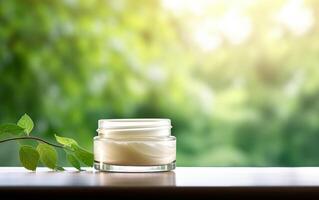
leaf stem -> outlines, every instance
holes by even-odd
[[[73,151],[71,150],[73,149],[70,149],[62,145],[51,143],[41,138],[33,136],[23,136],[21,137],[17,137],[9,138],[2,140],[0,140],[0,143],[9,142],[7,141],[22,140],[36,140],[47,144],[55,147],[69,150]]]

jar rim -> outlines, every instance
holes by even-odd
[[[102,119],[98,120],[98,130],[102,130],[104,129],[109,130],[138,129],[142,129],[147,128],[145,129],[152,128],[171,128],[171,120],[166,118],[131,118],[129,119]]]
[[[136,137],[122,138],[118,138],[96,136],[93,138],[94,140],[105,141],[111,141],[109,140],[120,142],[133,142],[150,141],[156,142],[169,141],[176,141],[176,138],[177,137],[169,135],[171,136],[159,137]]]

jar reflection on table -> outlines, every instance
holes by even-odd
[[[145,186],[176,186],[176,182],[175,173],[174,171],[165,172],[147,173],[105,173],[96,171],[95,176],[99,176],[94,180],[98,181],[97,185],[104,186],[126,186],[130,187],[130,186],[134,187]]]

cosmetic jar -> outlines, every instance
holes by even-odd
[[[94,137],[94,168],[101,171],[120,172],[146,172],[169,171],[175,169],[176,153],[176,138],[171,135],[171,121],[168,119],[102,119],[98,121],[98,136]]]

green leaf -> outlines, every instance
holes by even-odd
[[[0,134],[5,134],[5,133],[9,134],[18,135],[19,133],[23,133],[24,129],[19,126],[15,124],[7,123],[9,124],[6,124],[0,125]]]
[[[73,148],[75,149],[74,153],[77,158],[83,163],[88,166],[93,166],[94,158],[93,154],[89,152],[78,146],[77,146]]]
[[[17,125],[24,129],[25,132],[28,136],[32,130],[34,126],[34,124],[31,118],[26,114],[24,114],[19,120],[17,123]]]
[[[80,171],[81,169],[80,163],[77,158],[73,155],[71,154],[67,154],[67,159],[70,164],[74,167]]]
[[[39,160],[39,153],[31,146],[23,145],[25,146],[21,146],[20,149],[19,153],[20,159],[21,164],[27,169],[30,170],[35,171]]]
[[[74,151],[75,157],[83,163],[88,166],[92,166],[94,161],[93,154],[87,151],[80,147],[76,141],[70,138],[62,137],[55,135],[55,137],[58,143],[59,143],[70,148],[70,149]],[[70,151],[66,150],[67,153]],[[71,154],[67,154],[69,155]],[[69,157],[71,156],[67,156]]]
[[[57,171],[65,171],[65,169],[64,168],[60,166],[56,166],[55,169]]]
[[[56,151],[55,148],[47,144],[43,143],[39,143],[38,147],[37,145],[37,150],[39,153],[40,157],[40,161],[46,166],[51,169],[55,169],[56,167],[58,156]]]
[[[76,141],[70,138],[65,137],[61,137],[55,134],[56,141],[61,144],[68,147],[71,147],[75,145],[78,145]]]

